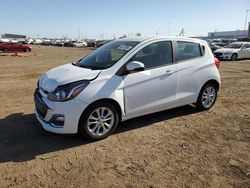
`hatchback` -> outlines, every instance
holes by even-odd
[[[66,64],[50,70],[40,77],[37,88],[34,95],[36,110],[36,117],[44,129],[51,132],[65,134],[79,133],[88,138],[96,140],[105,138],[113,133],[120,121],[124,121],[136,117],[180,106],[194,103],[200,110],[208,110],[214,105],[220,85],[220,77],[218,69],[219,65],[219,61],[215,59],[207,43],[202,40],[186,38],[161,38],[155,37],[153,38],[119,39],[106,44],[76,62]]]

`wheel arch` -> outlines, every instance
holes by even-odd
[[[233,52],[230,59],[231,59],[234,54],[236,55],[236,61],[239,57],[239,56],[238,52]]]
[[[203,84],[199,92],[200,93],[203,87],[207,85],[208,84],[212,84],[216,86],[217,91],[219,91],[220,87],[220,83],[216,80],[215,79],[211,79],[209,80]]]
[[[84,110],[81,115],[78,122],[78,130],[79,132],[79,127],[82,117],[84,114],[90,107],[91,106],[97,103],[103,102],[107,102],[112,104],[117,110],[119,117],[119,122],[121,121],[122,117],[122,109],[118,101],[115,100],[110,98],[102,98],[104,99],[99,99],[89,104],[87,108],[85,109]]]

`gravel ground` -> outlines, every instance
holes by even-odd
[[[35,118],[34,111],[33,94],[38,77],[47,70],[53,67],[76,60],[88,53],[92,49],[81,49],[60,47],[34,46],[34,56],[28,57],[14,57],[0,56],[0,142],[0,187],[118,187],[195,187],[250,187],[250,60],[232,62],[221,62],[220,72],[222,79],[222,85],[217,102],[211,110],[204,112],[200,112],[193,106],[186,106],[149,115],[123,122],[115,133],[106,139],[96,142],[89,142],[79,136],[71,135],[58,135],[46,132],[42,130]]]

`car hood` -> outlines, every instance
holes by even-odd
[[[238,52],[239,50],[240,49],[226,48],[221,48],[223,49],[219,49],[214,52],[216,52],[223,53],[228,52],[235,53],[233,52]]]
[[[99,70],[94,70],[78,67],[70,63],[70,64],[63,65],[52,69],[47,72],[43,75],[39,81],[39,86],[43,89],[49,92],[51,92],[55,90],[58,86],[70,83],[77,81],[84,80],[90,80],[94,79],[98,76],[101,71]]]

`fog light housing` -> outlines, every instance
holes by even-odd
[[[64,115],[55,115],[51,118],[50,122],[52,126],[61,127],[65,126],[64,125],[65,118]]]

